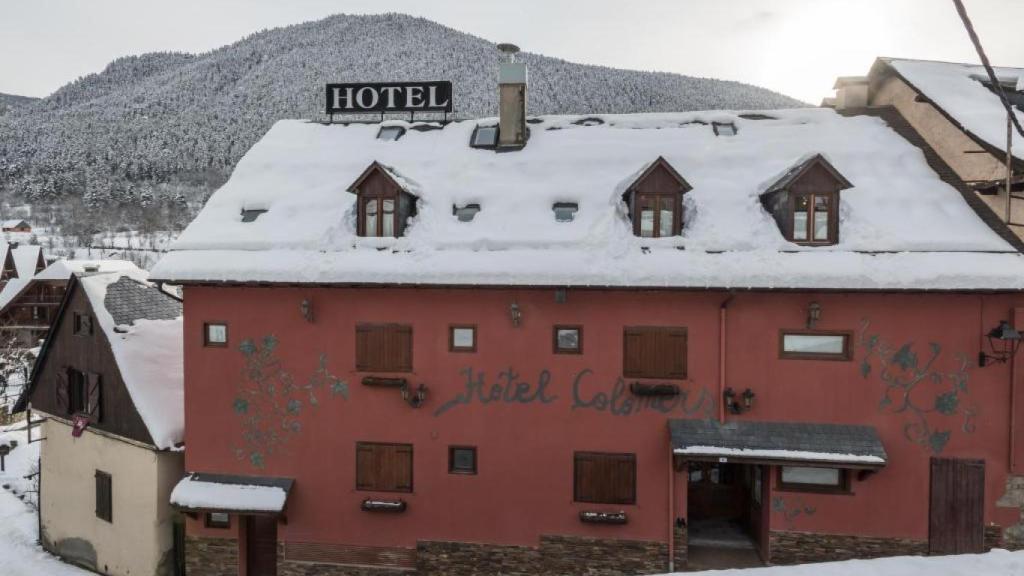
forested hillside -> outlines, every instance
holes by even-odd
[[[328,81],[450,79],[454,85],[457,117],[487,116],[496,114],[496,71],[500,56],[493,43],[419,18],[392,14],[372,16],[334,16],[318,21],[256,33],[236,43],[204,54],[156,53],[117,59],[100,73],[78,79],[35,104],[15,107],[0,116],[0,191],[7,202],[24,201],[36,207],[36,216],[91,227],[98,231],[120,226],[173,229],[183,225],[212,189],[224,181],[237,160],[280,118],[323,118],[323,85]],[[767,90],[736,82],[582,65],[525,52],[521,57],[530,65],[530,113],[628,112],[707,109],[758,109],[800,106],[800,102]]]

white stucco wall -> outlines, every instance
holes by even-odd
[[[87,430],[80,438],[73,438],[69,424],[50,418],[44,423],[41,453],[41,520],[44,545],[55,553],[99,572],[113,576],[164,576],[170,574],[170,552],[173,542],[172,527],[173,513],[168,504],[170,490],[183,473],[182,454],[162,453],[139,445]],[[95,516],[95,470],[109,473],[112,478],[112,522],[108,523]]]

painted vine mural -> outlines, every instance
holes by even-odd
[[[878,407],[880,411],[904,416],[907,420],[903,428],[904,436],[909,440],[925,447],[935,454],[942,453],[952,434],[951,419],[958,418],[960,430],[965,433],[974,433],[978,406],[969,403],[969,368],[971,364],[967,354],[944,355],[940,344],[932,342],[922,349],[911,341],[897,346],[870,332],[870,322],[864,320],[861,325],[859,344],[865,353],[860,365],[860,373],[864,379],[876,376],[886,386]]]
[[[233,412],[243,420],[242,445],[234,451],[239,459],[246,459],[255,468],[263,468],[268,457],[281,449],[290,438],[302,432],[304,415],[319,406],[321,396],[326,393],[330,397],[348,399],[348,383],[328,372],[326,354],[320,354],[316,369],[305,381],[299,382],[285,369],[275,352],[280,342],[274,335],[268,335],[259,340],[245,339],[238,347],[246,362],[233,404]]]

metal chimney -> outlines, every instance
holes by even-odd
[[[507,56],[507,61],[501,63],[499,70],[499,127],[498,148],[522,148],[526,143],[526,101],[527,69],[526,65],[515,61],[515,54],[519,52],[519,48],[513,44],[503,43],[497,46],[499,50]]]

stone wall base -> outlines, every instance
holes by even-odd
[[[420,541],[415,551],[415,566],[377,566],[292,560],[287,558],[287,544],[280,544],[278,556],[278,575],[283,576],[496,576],[614,576],[664,573],[667,569],[668,546],[662,542],[541,535],[539,547],[432,541]],[[200,574],[204,576],[238,576],[238,553],[236,540],[226,539],[187,537],[186,542],[186,566],[189,574]],[[685,546],[681,554],[677,549],[676,557],[685,560]],[[681,534],[685,544],[685,529],[681,533],[677,531],[677,541]],[[683,565],[677,564],[676,569],[682,569]]]
[[[674,530],[674,543],[673,556],[674,564],[673,569],[676,571],[682,571],[686,569],[688,564],[688,530],[686,525],[680,526],[677,525]]]
[[[770,546],[770,563],[783,565],[816,562],[874,558],[904,555],[924,555],[928,553],[928,542],[922,540],[795,532],[771,531],[769,536]]]

